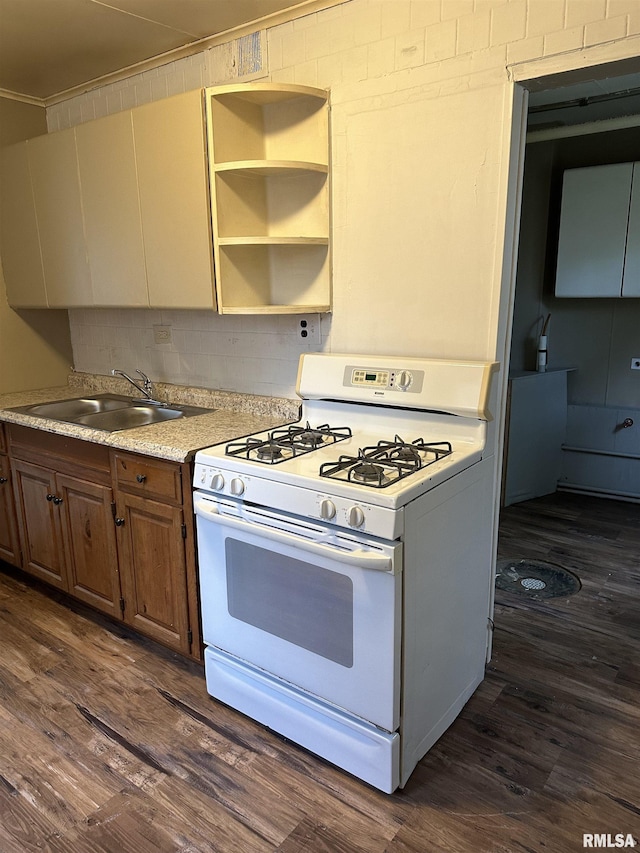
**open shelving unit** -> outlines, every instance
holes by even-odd
[[[206,89],[206,99],[216,291],[219,313],[317,313],[331,311],[331,275],[329,227],[329,136],[328,93],[323,90],[291,84],[250,83]]]

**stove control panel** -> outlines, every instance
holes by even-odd
[[[370,388],[375,391],[392,390],[403,392],[420,393],[422,389],[424,378],[424,370],[369,368],[350,365],[345,369],[344,378],[344,385],[348,387]]]
[[[323,523],[360,533],[366,533],[389,539],[399,538],[403,531],[403,510],[376,506],[362,500],[355,502],[352,497],[318,491],[231,470],[226,470],[217,465],[198,461],[195,467],[193,485],[195,489],[239,502],[247,501],[264,508],[266,513],[270,510],[283,511],[315,523]]]

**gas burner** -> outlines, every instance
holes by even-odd
[[[275,442],[267,441],[259,446],[256,450],[257,458],[261,461],[272,463],[277,461],[281,461],[284,456],[283,447]]]
[[[400,461],[411,463],[412,462],[420,461],[420,455],[418,450],[410,444],[402,444],[397,447],[394,447],[389,450],[389,456]]]
[[[448,455],[453,451],[450,442],[426,442],[421,438],[408,443],[396,435],[393,441],[379,441],[376,449],[380,450],[391,459],[397,459],[401,461],[410,462],[417,460],[422,464],[431,462]],[[434,459],[427,459],[429,454],[433,455]]]
[[[316,448],[325,442],[326,438],[321,431],[309,429],[301,432],[296,436],[296,442],[305,447]]]
[[[375,464],[367,461],[360,462],[362,463],[357,463],[351,468],[349,473],[350,479],[363,483],[381,485],[385,479],[384,468],[380,465]]]
[[[274,442],[271,438],[263,439],[259,439],[252,437],[230,443],[225,448],[226,455],[231,456],[235,456],[265,464],[276,464],[284,461],[294,455],[290,447],[278,442]]]
[[[272,430],[264,440],[252,437],[228,444],[225,448],[226,455],[239,457],[264,464],[277,464],[313,451],[320,447],[351,437],[351,430],[347,427],[332,428],[328,424],[312,428],[307,421],[306,426],[294,425]]]

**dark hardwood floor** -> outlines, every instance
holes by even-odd
[[[452,727],[422,761],[404,790],[391,796],[381,794],[207,697],[201,668],[29,582],[5,565],[0,577],[0,851],[64,853],[255,853],[384,853],[514,853],[521,851],[582,851],[584,833],[632,833],[640,844],[640,506],[577,496],[557,495],[507,508],[501,522],[500,557],[541,559],[565,566],[579,575],[583,589],[573,597],[537,602],[505,592],[497,595],[493,656],[484,681]]]

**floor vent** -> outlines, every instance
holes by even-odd
[[[575,574],[561,567],[548,563],[522,559],[499,561],[497,566],[496,581],[496,589],[519,595],[523,595],[534,600],[569,596],[579,591],[581,587],[581,582]]]

